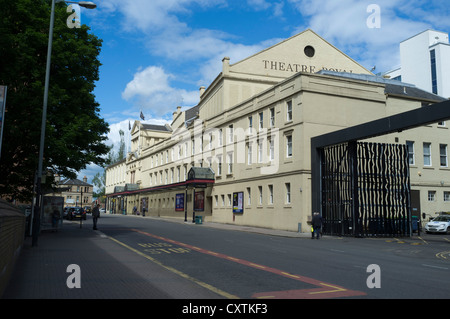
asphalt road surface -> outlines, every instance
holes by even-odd
[[[450,297],[450,239],[448,235],[424,235],[411,238],[352,238],[324,237],[319,240],[308,238],[291,238],[238,231],[233,231],[188,223],[171,222],[159,219],[117,215],[103,215],[99,222],[99,232],[114,243],[128,250],[142,260],[202,287],[211,294],[204,297],[256,299],[264,300],[275,299],[379,299],[445,299]]]

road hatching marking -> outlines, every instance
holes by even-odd
[[[209,255],[238,263],[249,267],[268,272],[315,286],[320,288],[308,289],[262,293],[257,293],[252,296],[255,298],[332,298],[367,295],[365,293],[360,291],[350,290],[338,286],[325,283],[315,279],[282,271],[274,268],[253,263],[248,261],[194,246],[181,242],[159,236],[143,231],[135,229],[131,229],[132,231],[154,238],[173,243],[177,245]],[[228,294],[234,298],[238,297]],[[329,290],[330,286],[334,290]],[[158,260],[157,263],[162,265]],[[221,292],[222,295],[227,293]],[[162,266],[167,269],[167,266]],[[184,276],[189,276],[184,274]]]
[[[160,266],[169,271],[178,275],[203,287],[226,298],[231,299],[239,299],[237,296],[230,294],[215,287],[190,276],[172,267],[165,265],[159,261],[138,250],[133,248],[126,244],[108,235],[108,238],[124,247],[145,258]],[[161,240],[165,239],[160,238]]]

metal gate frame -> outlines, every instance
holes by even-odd
[[[322,202],[322,189],[323,177],[322,166],[324,162],[324,151],[325,147],[346,143],[354,147],[358,141],[391,133],[398,132],[450,119],[450,101],[444,101],[409,111],[340,130],[311,138],[311,188],[312,212],[318,212],[323,213]],[[351,232],[345,235],[361,236],[365,233],[356,225]],[[359,204],[355,201],[352,201],[351,206],[353,216],[358,216],[355,212],[360,210]],[[408,215],[412,213],[409,210]]]

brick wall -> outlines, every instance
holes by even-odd
[[[4,201],[0,200],[0,297],[2,296],[14,268],[14,265],[19,255],[24,242],[25,230],[25,215],[13,206]]]

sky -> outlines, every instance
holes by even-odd
[[[107,145],[119,146],[119,129],[124,130],[127,147],[130,139],[129,124],[139,119],[141,110],[145,117],[144,123],[159,124],[170,123],[177,106],[182,106],[184,110],[199,103],[199,88],[210,84],[221,71],[223,57],[228,56],[232,64],[309,28],[333,45],[369,70],[376,66],[374,73],[385,72],[399,67],[399,43],[416,34],[429,29],[450,33],[450,8],[446,0],[274,0],[93,0],[97,6],[94,10],[80,9],[80,21],[91,28],[91,32],[103,40],[100,62],[100,78],[94,91],[97,101],[100,105],[100,115],[110,126]],[[103,169],[89,164],[86,169],[79,172],[78,178],[87,177],[90,184],[94,175]]]

